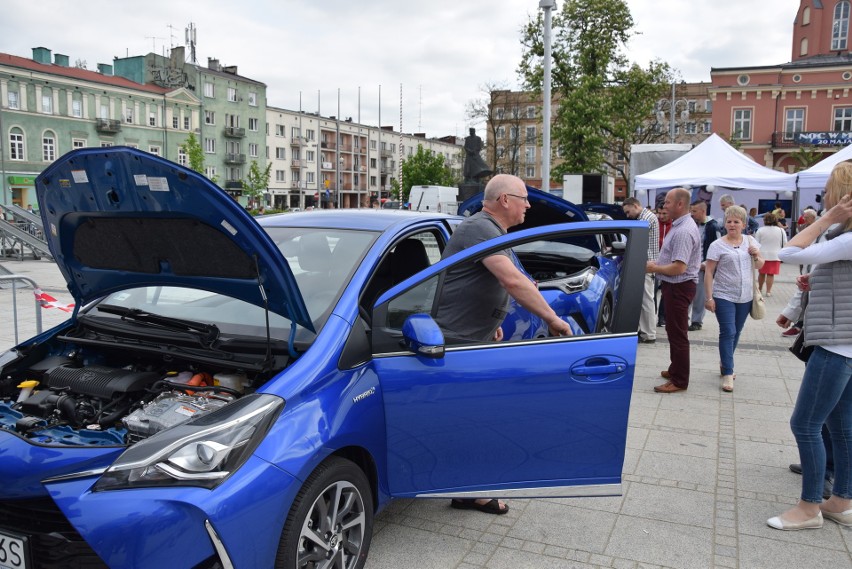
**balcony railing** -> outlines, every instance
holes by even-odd
[[[224,188],[229,189],[242,189],[244,183],[240,180],[225,180],[224,184]]]
[[[322,162],[322,169],[328,170],[332,170],[334,169],[333,164],[332,162]]]
[[[291,146],[305,146],[306,142],[305,138],[302,136],[296,136],[291,139]]]
[[[225,127],[223,132],[225,136],[235,138],[241,138],[245,137],[246,133],[245,128],[237,127]]]
[[[121,121],[117,120],[109,119],[103,119],[101,118],[96,120],[96,131],[104,133],[117,133],[121,131]]]
[[[226,153],[224,161],[228,164],[246,164],[246,155],[244,154]]]
[[[387,149],[382,149],[381,152],[381,156],[385,157],[389,157],[394,155],[394,154],[391,150]]]
[[[774,148],[809,146],[832,147],[846,146],[852,143],[852,131],[819,131],[785,132],[782,131],[773,133],[772,138],[772,144]]]
[[[304,161],[300,160],[292,160],[291,163],[291,168],[297,169],[301,168],[305,165]]]

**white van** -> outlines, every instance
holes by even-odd
[[[456,214],[458,209],[458,188],[432,185],[420,185],[418,186],[412,186],[409,198],[410,207],[412,211],[425,211],[452,214]]]

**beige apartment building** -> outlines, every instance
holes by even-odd
[[[368,207],[389,198],[392,180],[399,180],[401,162],[413,154],[419,145],[443,157],[445,162],[460,178],[463,157],[462,142],[455,137],[432,139],[421,133],[407,134],[398,132],[387,126],[380,128],[357,123],[352,118],[324,117],[317,114],[266,106],[267,159],[271,166],[267,204],[280,209],[313,207],[332,208],[347,208]]]
[[[496,171],[519,175],[529,186],[542,187],[543,136],[542,102],[539,94],[522,91],[497,90],[492,92],[486,127],[485,161]],[[635,143],[666,143],[670,142],[700,144],[711,132],[712,102],[708,93],[709,83],[691,83],[681,82],[673,85],[673,93],[657,101],[654,112],[648,119],[647,126],[637,133]],[[627,198],[627,185],[629,156],[621,152],[608,154],[607,164],[601,164],[601,171],[615,180],[615,200]],[[551,170],[563,162],[557,146],[551,143]],[[552,103],[551,117],[556,115],[559,100],[556,96]],[[551,180],[551,188],[561,188],[562,180]]]

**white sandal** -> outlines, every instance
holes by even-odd
[[[732,392],[734,388],[734,375],[726,375],[722,377],[722,384],[721,389],[726,392]]]

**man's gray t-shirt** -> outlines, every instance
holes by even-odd
[[[448,336],[474,341],[489,341],[505,318],[508,308],[508,294],[496,278],[484,265],[481,261],[462,263],[447,272],[435,320]],[[487,212],[481,211],[463,222],[457,227],[442,255],[444,258],[487,240],[504,235],[506,232]],[[506,250],[495,253],[510,256]]]

